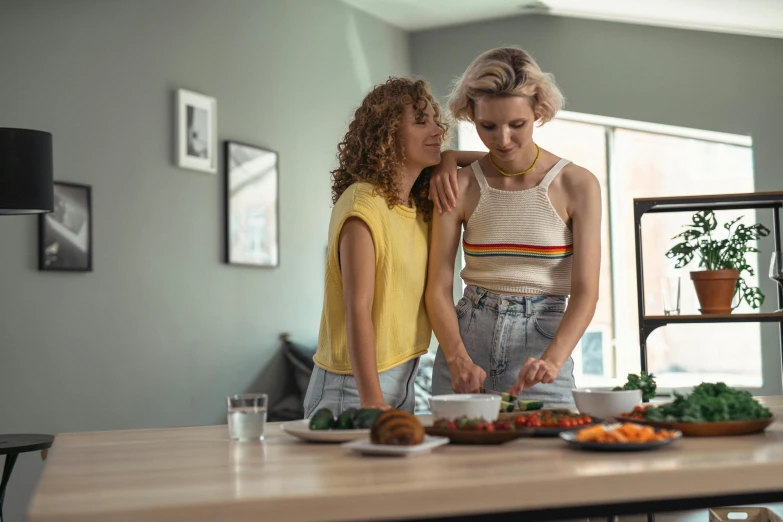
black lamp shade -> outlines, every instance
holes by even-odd
[[[26,129],[0,128],[0,214],[35,214],[51,212],[53,208],[53,168],[52,135],[47,132]]]

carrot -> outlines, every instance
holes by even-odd
[[[661,430],[657,432],[650,426],[643,426],[631,423],[623,423],[621,426],[609,429],[602,425],[597,425],[592,427],[579,430],[576,435],[577,440],[581,442],[616,443],[644,443],[663,440],[674,437],[674,433],[666,430]]]

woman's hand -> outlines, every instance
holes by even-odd
[[[457,157],[455,151],[446,151],[441,154],[441,161],[433,170],[430,180],[430,186],[429,199],[432,200],[438,212],[442,214],[444,209],[448,212],[456,208],[456,201],[459,196],[459,191],[457,175],[458,165]]]
[[[452,388],[457,393],[477,393],[484,383],[486,379],[486,372],[481,368],[473,363],[469,357],[459,357],[449,364],[452,378]]]
[[[529,357],[521,369],[517,381],[511,388],[509,394],[516,396],[520,395],[525,388],[533,386],[539,383],[544,383],[546,384],[554,382],[558,375],[560,369],[553,363],[546,360]]]
[[[387,411],[392,409],[391,405],[386,404],[384,398],[378,399],[370,399],[366,401],[360,401],[360,407],[364,409],[379,409],[383,411]]]

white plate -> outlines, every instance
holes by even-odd
[[[375,444],[368,439],[357,440],[343,444],[342,446],[358,453],[372,455],[385,455],[406,456],[424,454],[429,453],[433,448],[449,443],[448,437],[441,437],[425,435],[424,441],[420,444],[411,446],[402,446]]]
[[[370,433],[370,429],[334,430],[309,430],[309,420],[302,420],[291,421],[281,424],[281,429],[288,434],[302,440],[316,442],[327,442],[338,443],[356,440],[357,439],[366,439]]]

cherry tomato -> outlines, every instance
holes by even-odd
[[[515,417],[514,422],[515,426],[520,427],[525,427],[528,421],[525,416],[521,415]]]
[[[494,432],[496,429],[495,425],[491,424],[487,424],[485,428],[485,431],[490,432]]]

